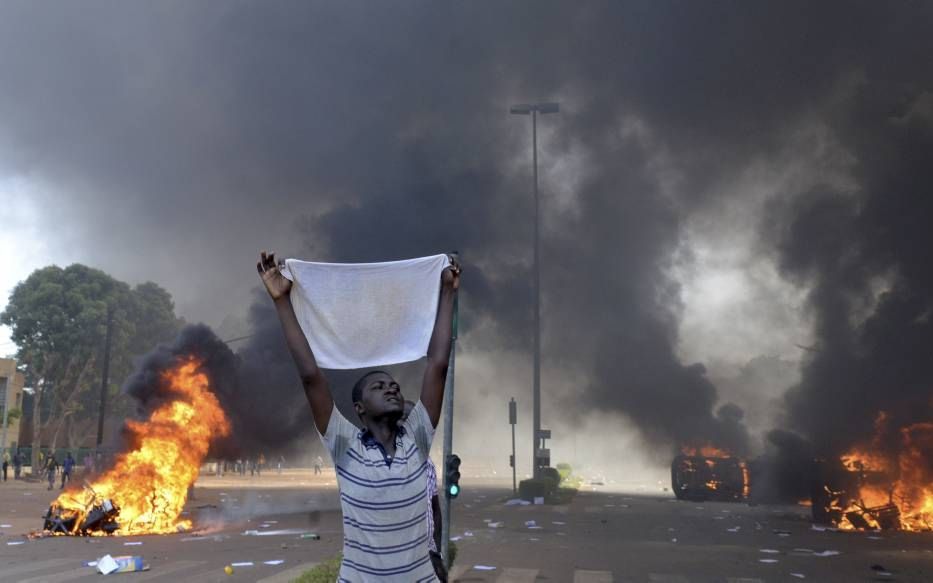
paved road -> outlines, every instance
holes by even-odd
[[[933,582],[933,533],[885,533],[881,535],[812,531],[805,507],[749,507],[741,504],[675,502],[666,495],[630,494],[605,491],[581,492],[569,506],[505,506],[511,491],[491,483],[480,485],[464,480],[465,492],[456,502],[453,534],[460,551],[451,579],[466,583],[492,582],[507,583],[542,581],[585,583],[630,582],[673,583],[743,583],[801,581],[838,582],[865,581]],[[282,477],[202,479],[188,510],[203,533],[126,538],[54,538],[9,545],[40,524],[39,516],[52,498],[40,485],[0,483],[0,525],[0,556],[0,581],[58,582],[99,580],[101,576],[83,564],[104,554],[142,554],[152,567],[149,572],[115,576],[128,581],[243,581],[284,582],[339,551],[341,543],[340,518],[333,475],[314,477],[294,471]],[[226,576],[222,567],[235,562],[253,562]],[[302,531],[320,533],[319,541],[298,538]],[[890,576],[871,569],[874,564],[886,568]],[[263,561],[283,561],[271,566]]]

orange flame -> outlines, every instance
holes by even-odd
[[[933,449],[933,423],[917,423],[900,429],[901,447],[895,459],[889,459],[875,450],[853,450],[840,458],[844,466],[851,471],[868,472],[879,472],[894,476],[882,484],[875,483],[861,484],[858,493],[858,501],[843,509],[843,517],[838,526],[846,531],[858,528],[845,517],[845,512],[858,512],[868,508],[875,508],[894,504],[899,512],[899,528],[909,531],[933,531],[933,460],[929,457]],[[879,522],[862,511],[862,516],[871,528],[880,528]],[[876,431],[880,432],[887,417],[882,413],[876,422]],[[871,446],[876,447],[880,440],[877,434]]]
[[[681,449],[682,454],[690,456],[699,456],[711,458],[723,458],[732,457],[732,454],[725,450],[716,447],[710,444],[700,446],[683,446]]]
[[[53,503],[53,507],[75,513],[82,519],[97,499],[111,499],[120,509],[118,521],[121,527],[114,534],[125,535],[170,533],[191,528],[191,521],[179,519],[187,498],[188,488],[197,479],[200,466],[207,454],[212,438],[229,435],[230,425],[216,397],[209,389],[209,378],[198,370],[201,363],[193,358],[187,358],[162,375],[175,398],[155,409],[146,422],[126,421],[135,449],[118,455],[114,466],[81,490],[67,490]]]

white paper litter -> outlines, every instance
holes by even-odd
[[[552,521],[552,524],[557,525],[564,525],[567,523],[560,521]]]
[[[9,528],[13,526],[10,524],[0,524],[0,528]]]
[[[530,505],[530,502],[522,499],[510,499],[504,504],[507,506],[519,505],[523,506]]]
[[[268,565],[279,565],[284,563],[286,561],[282,560],[270,560],[266,561],[263,561],[263,564]]]
[[[119,565],[109,554],[98,559],[97,566],[97,570],[101,573],[105,575],[109,574],[114,571],[118,569]]]
[[[498,528],[502,527],[504,523],[502,522],[490,522],[489,524],[488,522],[488,527],[493,528]]]
[[[536,521],[534,520],[527,520],[529,521],[525,521],[525,526],[528,527],[532,527],[536,525]]]
[[[544,498],[542,497],[534,497],[534,504],[537,505],[543,505],[544,503]]]
[[[790,573],[791,576],[796,578],[803,579],[805,578],[805,575],[801,573]]]
[[[12,546],[17,545],[21,545],[25,543],[25,541],[11,541],[7,542],[7,545]]]
[[[494,566],[478,565],[474,565],[473,569],[475,570],[482,571],[491,571],[496,569],[496,567]]]
[[[460,540],[464,537],[458,536],[453,536],[455,537],[451,537],[450,540],[451,541],[455,542]]]
[[[838,551],[832,550],[828,550],[817,553],[813,553],[813,556],[826,557],[839,555],[842,554]]]
[[[760,549],[761,554],[762,553],[771,554],[778,554],[780,551],[776,549]]]
[[[474,535],[472,531],[466,531],[463,536],[466,537],[473,537]]]
[[[125,542],[124,541],[123,546],[139,546],[143,544],[142,542],[136,541],[131,541],[129,542]]]
[[[763,559],[759,559],[759,562],[764,563],[775,563],[779,562],[778,559],[772,559],[767,558]]]
[[[248,561],[244,562],[237,562],[231,563],[231,566],[236,567],[252,566],[255,564],[251,561]]]
[[[90,567],[95,567],[98,563],[98,561],[94,560],[96,561],[89,561],[85,563],[85,566]]]
[[[740,526],[736,526],[736,527],[726,529],[728,533],[729,532],[736,533],[742,528]]]

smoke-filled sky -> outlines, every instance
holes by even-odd
[[[931,208],[933,120],[933,5],[919,2],[405,2],[92,2],[48,4],[22,1],[0,6],[0,248],[6,268],[0,276],[1,292],[45,264],[87,263],[130,282],[153,280],[173,293],[180,315],[234,335],[248,329],[257,280],[254,263],[261,248],[313,260],[379,261],[459,249],[465,265],[457,404],[481,432],[501,429],[510,395],[527,407],[530,397],[531,241],[530,119],[507,114],[514,102],[559,100],[561,113],[539,118],[545,427],[588,426],[588,439],[637,440],[650,453],[692,441],[714,440],[739,450],[757,447],[758,432],[778,425],[824,442],[856,440],[843,421],[826,423],[826,412],[841,401],[861,421],[903,389],[901,410],[930,412],[933,290]],[[570,456],[569,440],[555,440],[555,453]],[[15,351],[4,332],[0,353]]]

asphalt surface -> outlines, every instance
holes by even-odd
[[[744,504],[677,502],[667,493],[628,493],[601,486],[584,489],[567,505],[509,506],[510,484],[464,478],[462,496],[455,501],[452,535],[458,547],[452,581],[509,583],[543,581],[586,583],[629,582],[676,583],[711,582],[749,583],[795,581],[841,582],[870,581],[933,582],[933,533],[847,533],[813,530],[807,508],[796,506],[748,506]],[[202,477],[186,510],[195,522],[195,532],[159,536],[28,539],[27,534],[41,526],[41,516],[57,492],[48,492],[43,485],[9,481],[0,485],[0,581],[56,582],[100,580],[103,576],[85,564],[104,555],[141,555],[150,566],[150,571],[107,576],[117,581],[241,581],[284,582],[340,551],[342,532],[334,475],[312,476],[310,472],[288,471],[283,475]],[[224,566],[245,562],[253,565],[235,566],[232,576],[225,573]],[[321,539],[300,538],[303,533],[316,533]]]

